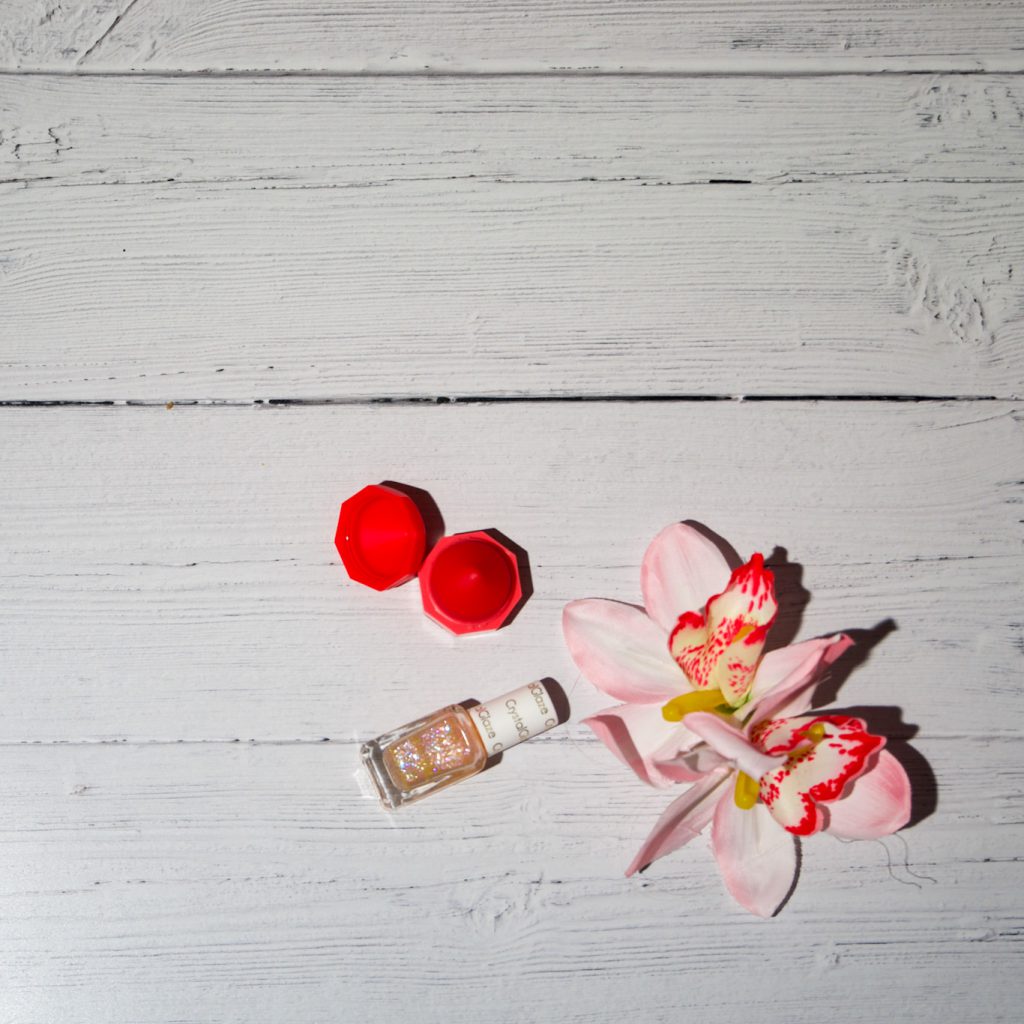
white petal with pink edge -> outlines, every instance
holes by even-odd
[[[746,810],[737,807],[729,791],[718,803],[712,829],[712,848],[724,881],[732,897],[749,911],[761,917],[769,917],[777,911],[792,887],[796,875],[797,856],[795,839],[775,822],[762,803]]]
[[[647,612],[668,634],[676,625],[680,616],[686,611],[701,611],[712,596],[722,592],[728,584],[730,570],[725,558],[714,543],[696,529],[684,523],[676,523],[665,528],[656,536],[646,551],[641,568],[641,586]]]
[[[829,637],[813,639],[768,652],[762,657],[754,679],[749,703],[742,708],[744,720],[760,722],[770,718],[784,718],[805,713],[810,707],[814,687],[820,680],[827,667],[836,661],[854,642],[845,633]]]
[[[624,704],[599,712],[583,721],[620,761],[632,769],[643,782],[658,787],[665,787],[680,782],[694,781],[702,775],[685,764],[661,766],[658,761],[670,761],[699,742],[699,738],[680,723],[667,722],[662,715],[660,706],[649,704]]]
[[[887,750],[882,750],[867,771],[853,783],[852,789],[839,801],[829,804],[826,809],[827,823],[824,831],[842,838],[851,839],[874,839],[892,834],[907,824],[911,813],[911,786],[906,773],[899,761]]]
[[[571,656],[585,677],[593,684],[615,699],[641,703],[664,702],[689,688],[685,678],[668,652],[666,633],[643,612],[631,605],[600,599],[588,599],[571,602],[563,609],[563,632]]]
[[[698,836],[713,817],[716,804],[722,797],[723,792],[728,796],[732,772],[725,768],[721,768],[704,777],[668,806],[624,873],[629,876],[660,858],[680,848]]]
[[[809,835],[821,830],[824,824],[824,812],[819,805],[840,800],[849,784],[867,769],[870,759],[884,744],[884,738],[867,733],[863,721],[846,715],[809,717],[771,722],[753,732],[755,742],[769,754],[787,753],[783,764],[760,777],[760,796],[776,821],[795,835]],[[814,735],[814,729],[824,730],[821,738]]]
[[[709,600],[704,614],[690,612],[681,616],[669,639],[670,652],[696,689],[720,689],[733,707],[741,706],[749,693],[769,629],[777,613],[773,574],[764,567],[763,555],[755,554],[751,560],[733,573],[725,590]]]

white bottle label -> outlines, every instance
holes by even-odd
[[[557,712],[543,683],[538,681],[527,684],[499,697],[467,709],[484,743],[488,756],[492,756],[516,744],[549,730],[558,724]]]

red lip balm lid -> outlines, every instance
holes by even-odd
[[[369,485],[342,503],[335,540],[337,549],[348,574],[354,580],[381,592],[405,582],[417,574],[423,561],[426,543],[425,527],[421,514],[409,496],[393,488],[383,485]]]
[[[439,541],[425,561],[420,572],[420,583],[424,610],[430,617],[456,634],[498,629],[503,624],[522,597],[522,586],[516,556],[487,532],[478,531],[448,536]]]

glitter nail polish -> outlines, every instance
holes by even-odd
[[[550,693],[543,683],[538,680],[488,702],[469,706],[453,704],[365,743],[361,749],[362,762],[385,809],[394,810],[480,772],[490,757],[552,728],[559,723],[559,716]]]

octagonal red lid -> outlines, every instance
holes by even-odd
[[[369,485],[342,503],[335,540],[337,549],[348,574],[354,580],[380,591],[402,584],[417,574],[423,562],[426,540],[424,521],[415,503],[407,494],[386,485]]]
[[[507,619],[522,597],[522,585],[516,555],[484,530],[454,535],[441,539],[428,556],[420,571],[420,584],[424,610],[429,616],[452,632],[458,634],[498,629]]]

